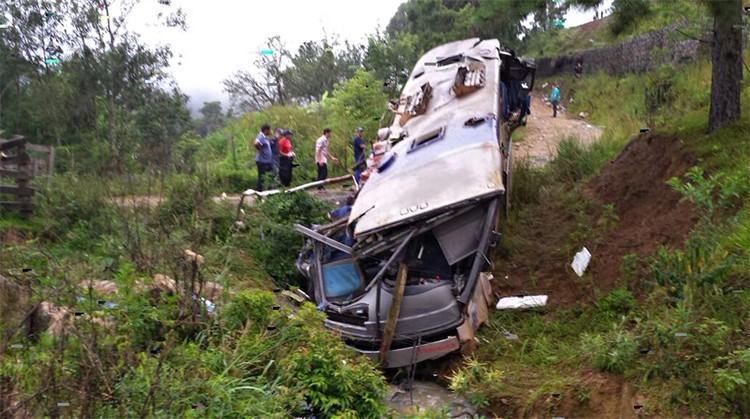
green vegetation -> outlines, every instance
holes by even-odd
[[[1,246],[2,274],[35,290],[26,309],[43,300],[67,311],[66,317],[48,332],[32,324],[15,330],[15,323],[2,323],[2,330],[11,340],[3,340],[0,361],[0,382],[6,390],[0,401],[6,414],[90,416],[285,417],[290,413],[343,417],[380,417],[386,413],[383,403],[385,382],[374,364],[356,354],[322,326],[324,315],[309,304],[293,311],[267,289],[274,287],[273,277],[279,278],[279,285],[293,279],[294,259],[302,240],[290,232],[292,222],[319,222],[328,207],[306,194],[278,195],[248,210],[244,229],[232,225],[234,209],[211,201],[210,183],[197,176],[178,176],[162,187],[168,193],[162,206],[122,208],[109,203],[103,184],[72,176],[61,176],[41,194],[39,215],[28,221],[3,217],[2,232],[14,231],[23,236],[21,242]],[[118,292],[103,294],[82,284],[89,280],[113,281]],[[191,249],[205,256],[205,261],[197,266],[183,260],[182,249]],[[218,286],[222,291],[213,293],[208,304],[188,290]],[[175,285],[159,286],[155,273],[168,274]],[[37,340],[26,339],[26,333],[36,333]]]

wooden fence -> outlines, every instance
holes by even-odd
[[[0,140],[0,210],[18,210],[21,215],[26,217],[31,215],[34,209],[33,198],[35,191],[30,185],[32,179],[36,176],[51,176],[54,171],[54,147],[29,144],[24,137],[17,136],[9,140]],[[4,179],[10,179],[15,181],[15,185],[2,184]],[[9,195],[13,198],[3,198]]]

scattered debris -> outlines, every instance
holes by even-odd
[[[509,309],[524,309],[528,308],[541,307],[546,305],[548,300],[548,295],[537,295],[535,296],[517,296],[500,298],[496,305],[496,309],[500,310]]]
[[[284,291],[281,291],[281,295],[290,299],[295,302],[295,303],[300,305],[304,303],[306,300],[305,298],[291,291],[286,290],[282,290]]]
[[[191,263],[195,263],[199,266],[203,264],[205,260],[203,256],[189,249],[185,249],[184,254],[185,260]]]
[[[161,274],[155,274],[153,278],[153,286],[157,289],[169,293],[176,293],[177,289],[175,280],[168,276]]]
[[[591,254],[586,247],[582,247],[581,251],[580,251],[575,255],[571,266],[575,273],[580,277],[582,277],[591,259]]]
[[[79,283],[79,288],[86,292],[90,289],[95,293],[102,296],[112,296],[118,293],[118,287],[114,281],[106,280],[85,280]]]

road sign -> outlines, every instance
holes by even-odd
[[[274,55],[274,51],[271,49],[262,49],[260,52],[260,54],[266,56],[270,56]]]

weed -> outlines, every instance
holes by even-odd
[[[618,288],[599,300],[597,303],[598,308],[604,312],[616,315],[623,315],[627,314],[637,306],[637,303],[634,296],[627,290],[622,288]]]
[[[588,335],[584,345],[591,354],[594,365],[601,370],[616,373],[623,373],[626,369],[630,368],[637,355],[638,344],[633,336],[628,332],[617,328],[605,335]]]
[[[261,290],[249,290],[238,293],[234,296],[232,300],[223,311],[222,317],[228,328],[234,330],[244,327],[248,321],[254,330],[258,331],[266,327],[269,322],[275,300],[273,293]]]

